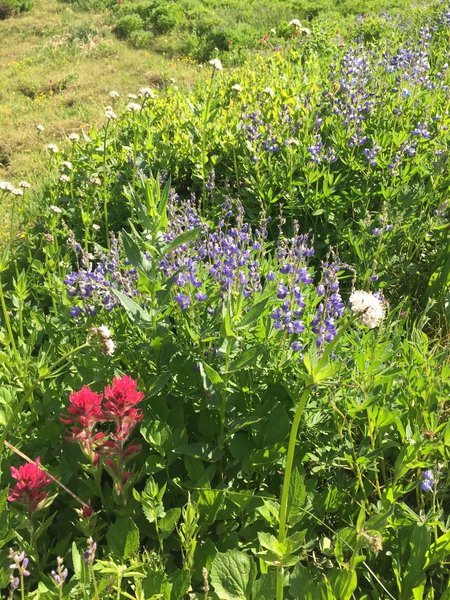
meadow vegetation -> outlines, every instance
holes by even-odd
[[[292,11],[243,60],[226,48],[196,57],[207,61],[196,84],[188,93],[168,78],[162,86],[142,85],[132,98],[114,85],[101,111],[104,125],[70,133],[63,149],[52,143],[38,193],[25,182],[0,181],[0,198],[11,206],[10,227],[24,232],[18,241],[7,243],[0,257],[1,364],[0,431],[0,586],[8,598],[53,599],[327,600],[450,599],[449,451],[450,447],[448,342],[450,262],[448,228],[450,127],[448,49],[450,17],[449,2],[431,3],[406,15],[404,3],[387,13],[352,16],[357,4],[336,5],[351,25],[342,35],[324,11],[307,22],[306,5],[283,4]],[[76,4],[77,16],[102,8],[115,30],[126,16],[138,14],[153,39],[152,10],[178,11],[181,4],[146,3],[149,17],[126,1],[119,6]],[[183,35],[192,26],[181,18],[166,35]],[[210,2],[204,9],[219,15],[218,3]]]

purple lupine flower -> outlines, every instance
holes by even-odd
[[[182,310],[186,310],[190,304],[191,302],[190,297],[185,294],[181,293],[178,293],[178,294],[174,296],[174,299],[179,305]]]
[[[435,479],[433,471],[430,469],[422,471],[421,475],[422,479],[419,484],[421,489],[425,492],[427,492],[432,491],[435,484]]]

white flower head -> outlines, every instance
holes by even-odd
[[[214,58],[214,59],[209,60],[209,64],[215,68],[216,70],[221,71],[223,70],[223,67],[221,62],[218,58]]]
[[[380,325],[385,316],[385,308],[382,300],[373,294],[363,291],[357,290],[359,291],[353,291],[349,299],[351,309],[354,314],[359,315],[359,323],[372,329]]]
[[[98,327],[93,327],[90,329],[90,333],[94,340],[98,344],[99,344],[105,355],[110,356],[114,355],[115,349],[115,344],[112,338],[112,334],[109,328],[105,325],[102,325]]]
[[[79,140],[80,139],[78,134],[76,133],[72,133],[68,136],[71,141],[78,142]]]
[[[264,89],[264,92],[270,96],[270,97],[274,97],[274,92],[272,88],[268,86]]]
[[[23,196],[24,192],[23,189],[14,187],[12,187],[12,189],[10,191],[13,195],[18,196]]]
[[[26,181],[21,181],[19,184],[20,187],[26,189],[28,189],[32,186]]]
[[[102,185],[100,178],[95,176],[93,176],[89,178],[89,182],[93,185],[98,187]]]
[[[57,206],[53,205],[51,205],[50,208],[51,211],[56,214],[61,214],[63,212],[61,208]]]
[[[129,112],[135,112],[141,110],[142,106],[140,104],[133,102],[132,102],[127,105],[126,110]]]
[[[112,107],[111,106],[107,106],[105,109],[105,117],[110,120],[113,120],[117,118],[117,116]]]
[[[5,191],[11,191],[11,190],[13,187],[11,183],[6,181],[0,181],[0,190]]]
[[[93,223],[92,228],[95,231],[99,231],[100,229],[100,225],[96,224],[94,224]]]
[[[118,91],[114,90],[113,90],[109,92],[109,96],[113,99],[119,98],[120,97],[120,93]]]
[[[40,132],[41,132],[45,131],[45,127],[41,124],[37,124],[39,125],[36,125],[36,129]]]
[[[302,25],[299,19],[292,19],[289,23],[288,25],[292,27],[300,29],[302,26]]]
[[[155,98],[156,96],[154,92],[151,88],[147,87],[142,87],[144,88],[140,88],[140,96],[146,98]]]
[[[47,147],[48,151],[49,151],[53,153],[57,153],[58,151],[58,146],[55,144],[48,144]]]
[[[238,93],[242,91],[242,86],[239,84],[237,83],[233,85],[231,89],[234,91],[238,92]]]
[[[73,168],[73,164],[69,161],[63,161],[62,166],[69,170],[72,170]]]
[[[66,182],[66,183],[70,181],[70,177],[69,176],[65,174],[61,174],[60,178],[59,178],[61,182]]]
[[[135,100],[139,97],[137,95],[133,93],[130,93],[127,95],[129,99],[134,100]]]

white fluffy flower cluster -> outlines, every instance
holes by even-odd
[[[363,291],[358,290],[351,293],[349,300],[352,312],[359,315],[359,323],[372,329],[380,325],[384,318],[385,314],[385,309],[382,301],[376,295]]]
[[[209,64],[215,68],[217,70],[221,71],[224,69],[220,60],[216,58],[213,59],[209,60]]]
[[[105,355],[110,356],[114,355],[115,349],[115,343],[112,338],[112,334],[109,328],[105,325],[102,325],[98,327],[93,327],[89,330],[91,335],[97,343],[99,343]]]

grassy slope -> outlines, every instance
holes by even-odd
[[[182,86],[194,80],[197,67],[186,61],[170,60],[154,52],[134,49],[117,40],[110,30],[105,13],[95,12],[76,12],[67,4],[51,0],[36,0],[31,12],[0,22],[0,63],[3,67],[0,82],[0,179],[26,179],[33,183],[42,179],[45,162],[43,149],[48,142],[56,142],[72,131],[86,130],[103,120],[104,106],[112,101],[107,97],[110,90],[115,89],[123,93],[136,92],[140,86],[153,86],[166,77],[174,77]],[[39,123],[45,126],[45,132],[40,135],[36,128]]]

